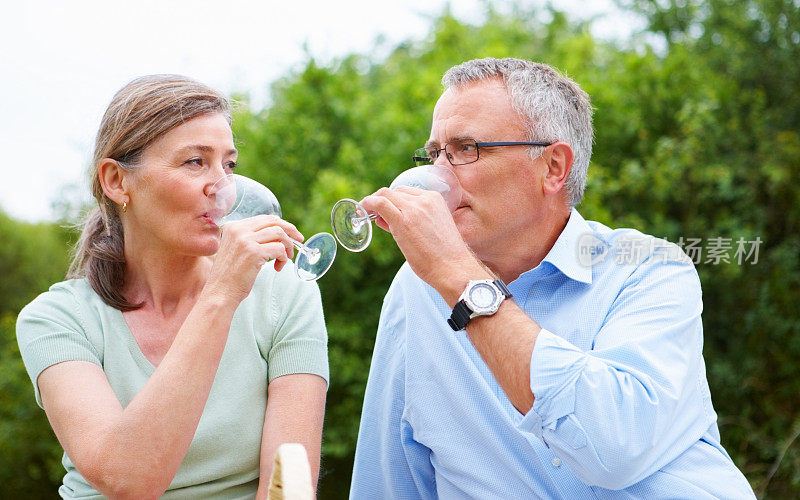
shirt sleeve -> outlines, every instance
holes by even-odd
[[[16,328],[18,344],[23,361],[34,388],[36,402],[42,408],[42,402],[37,382],[40,374],[48,367],[66,361],[86,361],[102,366],[101,357],[94,345],[89,341],[81,316],[81,306],[76,297],[66,288],[53,286],[51,290],[42,294],[24,308],[18,316]]]
[[[327,351],[327,335],[320,293],[316,282],[308,282],[298,279],[289,263],[282,271],[275,274],[270,295],[268,312],[270,321],[275,327],[272,341],[266,357],[268,365],[268,378],[270,382],[276,378],[286,374],[304,373],[315,374],[329,381],[329,369]]]
[[[429,449],[414,439],[413,430],[405,416],[405,385],[406,363],[404,336],[404,306],[395,302],[398,294],[393,285],[387,294],[382,311],[366,389],[356,450],[350,494],[350,499],[387,498],[436,498],[435,478]]]
[[[699,278],[690,262],[654,262],[650,259],[641,264],[626,281],[598,333],[592,350],[585,352],[553,333],[542,330],[537,338],[531,358],[531,389],[535,397],[534,405],[519,426],[541,438],[569,467],[585,483],[611,489],[622,489],[639,481],[665,466],[701,438],[716,418],[710,402],[702,356],[702,305]]]

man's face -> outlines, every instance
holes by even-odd
[[[479,160],[466,165],[451,166],[442,152],[435,161],[452,169],[459,179],[463,190],[462,202],[453,215],[461,235],[474,252],[483,260],[490,260],[501,255],[506,246],[527,245],[535,242],[525,241],[544,208],[542,202],[542,181],[545,166],[542,160],[531,160],[528,148],[524,146],[479,148]],[[478,142],[527,140],[522,119],[513,108],[506,88],[499,79],[473,83],[465,87],[447,89],[435,106],[429,145],[441,148],[450,141],[470,138]]]

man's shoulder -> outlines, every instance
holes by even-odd
[[[692,263],[680,246],[663,238],[644,233],[636,229],[627,227],[617,228],[611,228],[599,222],[587,220],[587,224],[591,229],[592,242],[598,246],[603,257],[602,260],[612,264],[643,265],[656,265],[669,262],[691,265]]]
[[[407,312],[413,310],[417,315],[421,315],[425,311],[432,311],[435,307],[436,298],[439,294],[415,274],[407,262],[398,270],[384,298],[382,310],[382,316],[386,323],[394,323],[400,321],[400,318],[405,316]]]
[[[419,292],[430,288],[424,281],[417,276],[411,268],[408,262],[404,262],[395,275],[389,288],[387,294],[400,292],[411,291]]]

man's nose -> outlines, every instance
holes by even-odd
[[[439,153],[433,163],[436,165],[441,165],[447,167],[452,167],[452,166],[447,157],[447,154],[443,147],[443,149],[437,152]]]

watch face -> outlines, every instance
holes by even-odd
[[[495,302],[496,294],[495,290],[492,286],[485,283],[480,283],[472,288],[469,293],[469,300],[478,308],[484,309],[490,307]]]

